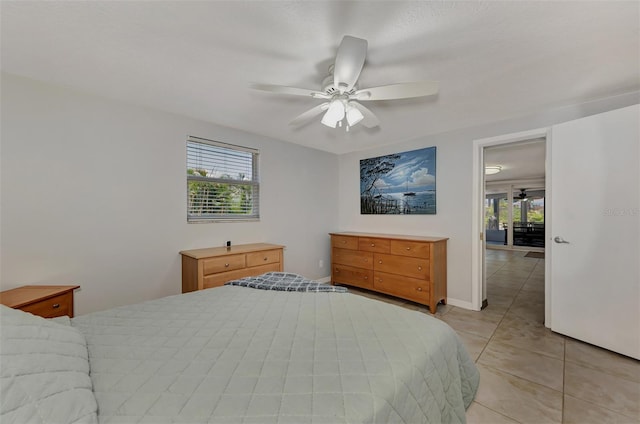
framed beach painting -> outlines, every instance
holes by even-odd
[[[405,214],[436,214],[436,147],[430,147],[421,149],[360,160],[360,188],[361,214]]]

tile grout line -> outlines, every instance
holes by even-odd
[[[529,278],[535,267],[534,267],[526,278],[511,302],[503,314],[499,322],[476,359],[475,363],[478,364],[481,357],[489,343],[493,340],[495,334],[498,328],[499,328],[514,302]],[[480,364],[484,366],[509,375],[529,382],[535,384],[540,385],[540,384],[515,375],[505,371],[497,369],[488,365]],[[514,421],[519,422],[516,418],[504,414],[489,407],[475,400],[474,401],[486,408],[498,414]],[[499,269],[490,275],[493,275],[505,266],[504,263]],[[541,386],[549,388],[547,386],[541,385]]]
[[[534,266],[527,277],[525,278],[523,283],[514,297],[513,300],[506,309],[496,327],[493,331],[487,342],[478,356],[478,358],[476,361],[480,359],[486,348],[493,338],[497,330],[500,326],[504,320],[504,319],[510,310],[513,304],[520,293],[526,282],[530,277],[533,272]],[[503,265],[497,270],[502,269]]]
[[[563,387],[561,392],[542,384],[524,378],[503,370],[498,369],[488,365],[480,364],[486,367],[511,376],[562,394],[561,395],[561,422],[562,422],[564,411],[564,374],[566,349],[564,348],[565,340],[563,336]],[[535,270],[535,265],[529,273],[529,275],[525,278],[523,283],[514,297],[514,299],[504,313],[501,319],[492,333],[487,342],[478,356],[475,362],[477,365],[481,357],[489,343],[492,341],[497,330],[510,310],[513,304],[527,282]],[[504,414],[474,400],[474,401],[493,412],[506,417],[517,422],[521,422],[513,417]],[[521,320],[525,318],[517,317]],[[498,270],[502,268],[501,266]]]

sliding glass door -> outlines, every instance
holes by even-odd
[[[508,205],[506,193],[499,193],[495,194],[487,194],[485,200],[485,232],[487,244],[508,246],[507,231],[509,219],[508,218]]]
[[[513,214],[513,245],[525,247],[539,247],[544,248],[544,203],[545,197],[544,190],[529,190],[522,189],[514,191]]]
[[[495,247],[510,248],[514,247],[527,248],[544,248],[545,202],[545,193],[543,188],[534,189],[520,188],[515,185],[511,185],[503,191],[493,189],[491,193],[486,194],[485,201],[485,239],[488,247]]]

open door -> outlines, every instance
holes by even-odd
[[[640,121],[640,105],[629,107],[557,125],[552,128],[550,144],[551,216],[547,242],[547,253],[551,255],[550,267],[551,305],[551,330],[640,360]]]

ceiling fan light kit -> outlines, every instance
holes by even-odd
[[[349,103],[348,102],[347,107],[346,117],[349,126],[353,126],[360,122],[364,117],[364,115],[355,107]]]
[[[373,128],[379,125],[379,120],[369,109],[359,103],[359,101],[372,101],[402,99],[435,95],[438,91],[438,83],[432,81],[401,83],[363,89],[358,89],[356,85],[365,61],[368,44],[366,40],[350,36],[344,36],[336,54],[335,63],[329,67],[329,75],[323,80],[321,91],[266,84],[251,84],[253,89],[280,94],[306,96],[327,101],[303,113],[290,122],[290,125],[301,125],[324,112],[321,123],[326,126],[333,128],[342,127],[346,118],[345,131],[361,122],[366,128]]]
[[[321,123],[332,128],[336,128],[337,124],[343,120],[345,116],[345,107],[342,101],[338,100],[332,100],[329,104],[328,108],[321,121]]]

